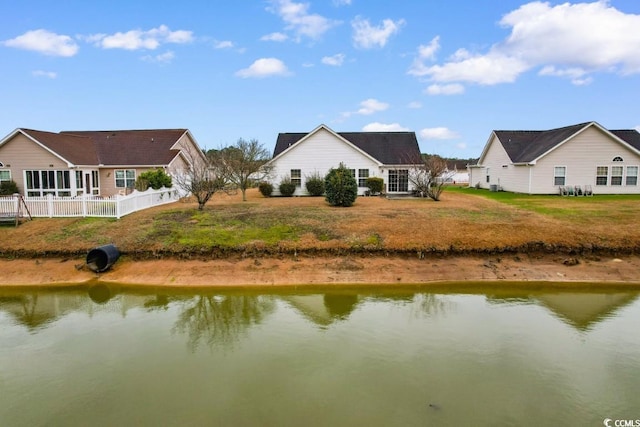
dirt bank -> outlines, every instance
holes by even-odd
[[[560,255],[531,256],[527,255],[483,256],[429,258],[423,259],[403,257],[360,257],[356,256],[336,257],[292,257],[219,259],[213,260],[188,260],[168,259],[135,261],[122,256],[108,272],[97,274],[87,269],[83,259],[28,259],[0,260],[0,286],[81,284],[95,280],[133,285],[174,286],[263,286],[365,284],[424,284],[444,282],[477,281],[626,283],[632,285],[640,285],[640,256],[617,257],[603,257],[577,258]]]

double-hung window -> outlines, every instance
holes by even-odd
[[[612,166],[611,169],[611,185],[614,186],[621,186],[623,181],[623,170],[624,170],[623,166]]]
[[[608,183],[608,167],[606,166],[597,166],[596,171],[596,185],[599,186],[606,186]]]
[[[554,167],[554,185],[559,186],[564,186],[566,181],[566,167],[564,166],[558,166]]]
[[[626,180],[625,182],[627,186],[636,186],[638,182],[638,166],[627,166],[626,171]]]
[[[367,187],[367,178],[369,178],[369,169],[359,169],[358,172],[358,187]]]
[[[11,181],[11,171],[9,170],[0,170],[0,183],[7,181]]]
[[[291,182],[297,187],[301,187],[302,179],[301,169],[292,169],[290,170],[290,174]]]

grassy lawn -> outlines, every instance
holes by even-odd
[[[640,209],[640,196],[604,196],[582,197],[536,196],[454,187],[445,189],[440,202],[423,199],[406,199],[392,200],[376,197],[360,197],[352,208],[336,208],[328,206],[322,198],[301,197],[289,198],[264,198],[255,190],[248,191],[248,202],[241,202],[241,196],[216,195],[203,211],[198,211],[194,202],[181,202],[139,212],[118,220],[91,218],[34,219],[16,227],[0,226],[3,244],[1,252],[6,254],[61,253],[81,253],[97,245],[114,242],[123,252],[144,254],[155,253],[193,254],[253,252],[330,251],[386,252],[429,251],[447,252],[466,251],[496,251],[545,246],[553,248],[622,248],[626,251],[640,250],[640,229],[637,225]]]

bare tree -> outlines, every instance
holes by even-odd
[[[428,197],[436,201],[440,201],[440,196],[447,184],[448,173],[447,162],[439,156],[435,155],[421,155],[419,159],[413,159],[410,163],[415,166],[409,172],[409,180],[412,184],[417,192],[424,197]]]
[[[241,138],[233,145],[223,148],[219,150],[211,151],[208,154],[214,168],[221,170],[226,177],[241,190],[243,201],[246,201],[246,190],[251,187],[253,183],[266,179],[271,173],[273,169],[268,163],[270,159],[270,152],[255,139],[248,141]]]
[[[182,166],[178,166],[174,172],[174,182],[184,193],[193,195],[196,199],[198,203],[198,209],[202,210],[206,204],[217,191],[224,190],[227,183],[227,179],[221,171],[211,167],[210,163],[204,153],[199,148],[187,147],[181,151],[183,162]]]

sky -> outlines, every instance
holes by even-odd
[[[234,143],[240,138],[255,139],[272,151],[279,132],[310,132],[322,123],[337,132],[374,131],[415,131],[422,152],[457,158],[478,158],[493,130],[542,130],[594,121],[609,129],[640,129],[640,0],[567,1],[465,0],[239,0],[235,1],[199,0],[168,1],[162,0],[0,0],[0,93],[4,100],[0,121],[0,139],[19,127],[48,131],[188,128],[203,149],[220,148]]]

